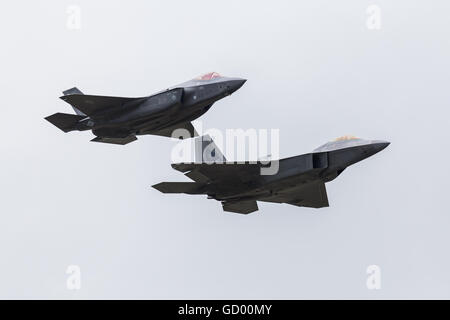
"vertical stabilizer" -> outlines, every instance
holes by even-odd
[[[222,163],[227,161],[225,157],[209,135],[205,135],[195,139],[195,163]]]
[[[84,95],[78,88],[74,87],[73,88],[63,91],[63,95]],[[72,107],[76,113],[78,115],[82,116],[86,116],[86,114],[85,114],[76,108],[77,107],[72,106]]]

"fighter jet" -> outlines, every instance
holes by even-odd
[[[388,146],[389,142],[377,140],[365,140],[349,136],[342,137],[321,146],[310,153],[278,160],[278,171],[272,175],[261,175],[261,169],[269,165],[260,161],[253,163],[247,162],[243,163],[227,162],[224,156],[210,138],[206,137],[195,138],[202,139],[201,148],[213,154],[207,157],[216,161],[201,161],[201,163],[180,163],[172,164],[173,168],[183,173],[194,182],[162,182],[152,187],[164,193],[182,193],[194,195],[205,194],[210,199],[220,200],[224,211],[247,214],[258,210],[257,201],[287,204],[300,207],[320,208],[329,206],[325,183],[333,180],[341,174],[346,168],[379,152]]]
[[[134,98],[89,95],[85,95],[77,88],[66,90],[60,98],[71,105],[76,114],[57,113],[44,118],[64,132],[91,130],[96,137],[90,141],[123,145],[137,140],[136,135],[143,135],[150,134],[171,137],[175,129],[186,129],[192,137],[197,135],[191,122],[208,111],[215,102],[233,93],[241,87],[247,80],[239,78],[224,77],[215,72],[212,72],[149,96]]]

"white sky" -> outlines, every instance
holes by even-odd
[[[0,191],[3,196],[0,206],[0,298],[383,298],[450,298],[450,282],[448,188],[450,68],[449,1],[380,0],[374,1],[225,1],[41,1],[10,1],[0,10],[2,103]],[[327,185],[330,207],[318,210],[282,205],[259,203],[260,212],[246,216],[224,213],[219,203],[201,196],[165,195],[149,187],[154,183],[184,179],[170,167],[171,140],[147,135],[126,147],[91,143],[91,132],[64,134],[42,118],[55,112],[71,112],[70,107],[58,98],[63,90],[76,86],[88,94],[142,97],[209,71],[249,79],[237,93],[217,103],[202,119],[205,128],[280,128],[280,152],[282,157],[305,153],[338,136],[350,134],[369,139],[391,140],[390,148],[347,170],[336,180]],[[66,290],[66,267],[72,264],[81,266],[82,290]],[[366,289],[366,267],[373,264],[381,266],[382,290]],[[381,7],[382,30],[368,30],[366,9],[371,3]],[[66,8],[73,3],[81,7],[81,30],[68,30]]]

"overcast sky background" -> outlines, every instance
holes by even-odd
[[[449,215],[449,160],[450,3],[444,0],[308,1],[64,1],[10,1],[0,9],[0,31],[2,40],[0,86],[2,94],[0,209],[0,298],[135,298],[139,299],[292,298],[450,298]],[[339,178],[327,185],[330,207],[319,210],[259,202],[260,211],[247,216],[222,212],[220,203],[201,196],[165,195],[150,187],[158,181],[184,181],[184,177],[169,166],[173,140],[147,135],[126,146],[91,143],[91,132],[63,133],[42,118],[56,112],[72,112],[71,107],[58,98],[63,90],[76,86],[89,95],[144,96],[210,71],[249,79],[237,93],[220,101],[202,118],[204,128],[280,128],[280,157],[302,154],[341,135],[352,134],[363,138],[388,140],[392,144],[382,152],[346,170]],[[82,290],[71,291],[66,288],[66,267],[77,264],[81,268]],[[375,263],[381,267],[381,290],[366,289],[366,267]],[[368,30],[366,8],[373,3],[381,7],[382,30]],[[81,30],[68,30],[66,8],[73,3],[81,7]]]

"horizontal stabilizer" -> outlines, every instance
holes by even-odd
[[[85,116],[79,115],[60,113],[56,113],[54,114],[49,116],[45,118],[45,119],[60,129],[65,132],[68,132],[74,130],[77,123],[81,120],[85,118]]]
[[[151,186],[154,188],[163,193],[180,193],[195,194],[199,192],[200,188],[204,185],[203,183],[187,182],[164,182]]]
[[[226,201],[222,202],[223,210],[229,212],[244,214],[248,214],[259,210],[258,209],[257,203],[254,199],[250,201]]]
[[[137,140],[136,136],[132,135],[129,136],[124,138],[119,138],[101,137],[97,137],[91,140],[93,142],[99,142],[113,144],[124,145],[134,141]]]

